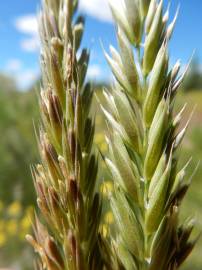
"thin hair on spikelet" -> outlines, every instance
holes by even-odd
[[[118,0],[109,0],[110,7],[116,24],[119,51],[110,46],[111,55],[104,53],[115,78],[115,82],[110,90],[104,90],[105,105],[101,105],[109,126],[107,138],[109,154],[105,161],[114,181],[114,193],[110,194],[109,198],[114,216],[117,234],[112,242],[114,254],[115,269],[138,270],[174,270],[178,269],[193,249],[196,241],[189,240],[195,222],[190,218],[181,225],[179,221],[179,211],[180,205],[190,185],[190,181],[185,180],[186,167],[178,169],[179,147],[186,132],[187,126],[179,131],[179,125],[184,109],[175,115],[174,110],[174,102],[177,91],[186,73],[179,75],[180,65],[179,61],[169,70],[169,63],[168,44],[173,32],[178,12],[177,11],[173,21],[169,23],[169,9],[163,12],[163,0]]]
[[[38,141],[41,158],[41,164],[33,167],[32,171],[37,197],[37,202],[41,212],[39,219],[36,214],[34,222],[34,236],[28,235],[27,239],[33,246],[35,250],[40,256],[40,261],[36,265],[36,269],[59,270],[85,270],[104,269],[104,258],[108,254],[102,255],[101,247],[104,243],[99,233],[99,228],[102,206],[100,197],[96,189],[98,165],[97,156],[92,149],[92,144],[94,136],[94,120],[91,115],[91,105],[93,92],[89,83],[85,81],[89,59],[89,52],[85,49],[79,50],[84,29],[84,17],[76,15],[78,0],[42,0],[42,7],[39,17],[39,29],[41,44],[41,63],[42,79],[40,95],[40,107],[42,123],[40,128]],[[43,220],[43,224],[39,220]]]

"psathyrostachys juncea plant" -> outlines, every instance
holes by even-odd
[[[119,51],[110,46],[111,56],[106,53],[106,58],[115,77],[115,82],[111,90],[104,90],[106,105],[101,106],[109,125],[109,134],[106,139],[109,147],[109,158],[105,158],[106,163],[113,177],[115,192],[110,194],[111,208],[114,215],[117,234],[112,242],[113,247],[116,254],[116,269],[137,270],[175,270],[179,268],[194,247],[195,241],[189,240],[193,227],[193,220],[189,219],[180,226],[179,217],[179,210],[181,202],[187,191],[191,181],[184,178],[187,164],[184,168],[178,168],[179,152],[178,150],[187,128],[187,124],[183,129],[179,128],[184,108],[178,113],[174,114],[174,104],[177,91],[182,82],[186,72],[180,75],[180,65],[179,60],[170,70],[169,63],[168,44],[173,32],[177,16],[169,23],[169,7],[164,14],[163,7],[163,0],[109,0],[110,5],[117,29],[117,36],[119,47]]]
[[[101,202],[100,197],[96,190],[96,184],[98,165],[96,155],[92,149],[92,144],[94,136],[94,119],[92,119],[90,110],[92,98],[92,90],[90,84],[86,84],[85,80],[89,58],[89,52],[85,49],[79,50],[84,28],[84,20],[82,16],[76,17],[78,0],[43,0],[42,9],[39,15],[39,28],[41,43],[41,59],[42,79],[40,99],[40,103],[42,122],[38,141],[42,163],[32,169],[38,199],[37,200],[45,225],[43,225],[36,216],[34,227],[35,237],[28,235],[27,238],[41,257],[38,269],[59,270],[83,270],[104,269],[104,260],[101,254],[101,236],[99,236],[99,228],[101,212]]]

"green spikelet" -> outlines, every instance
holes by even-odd
[[[193,221],[187,223],[183,226],[179,226],[179,207],[189,187],[185,177],[185,170],[187,165],[181,170],[177,167],[178,155],[177,151],[187,128],[187,124],[180,132],[179,125],[185,107],[174,118],[173,107],[176,92],[184,78],[184,74],[178,77],[180,66],[179,62],[169,71],[169,64],[168,43],[171,37],[177,17],[177,12],[173,21],[168,25],[168,12],[163,14],[163,1],[152,0],[150,1],[140,0],[138,6],[134,0],[121,0],[122,9],[118,9],[119,5],[116,0],[109,1],[117,28],[119,51],[110,46],[111,55],[105,54],[115,78],[115,82],[111,90],[103,90],[107,106],[101,106],[108,122],[109,130],[107,140],[109,147],[109,155],[105,159],[114,181],[114,193],[110,194],[111,207],[114,215],[116,232],[113,242],[114,252],[114,260],[120,262],[123,267],[117,269],[128,270],[132,269],[145,270],[174,270],[178,269],[194,247],[195,241],[189,240],[193,227]],[[144,44],[143,49],[138,45]]]
[[[99,195],[96,191],[96,182],[98,167],[97,158],[92,148],[95,127],[92,119],[90,110],[92,98],[92,89],[85,81],[89,58],[89,53],[85,48],[78,55],[84,29],[84,17],[79,17],[75,19],[78,1],[68,0],[43,0],[42,9],[39,15],[39,29],[41,41],[41,62],[42,78],[40,99],[42,123],[39,134],[39,148],[41,155],[41,165],[32,168],[33,176],[38,199],[37,200],[45,225],[42,225],[36,216],[34,226],[35,237],[27,236],[28,241],[33,245],[35,250],[40,255],[43,269],[52,270],[83,270],[106,269],[104,257],[108,256],[107,252],[103,253],[101,249],[102,239],[99,233],[99,228],[101,213],[101,200]]]

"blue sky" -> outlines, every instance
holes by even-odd
[[[7,0],[1,2],[0,17],[0,71],[14,76],[20,86],[24,88],[28,87],[39,75],[39,54],[37,30],[35,15],[41,0]],[[116,44],[114,29],[106,0],[81,0],[80,10],[86,14],[86,31],[84,36],[83,45],[90,47],[92,52],[91,57],[91,61],[89,71],[89,77],[94,77],[97,81],[110,77],[110,73],[103,55],[100,43],[100,39],[107,51],[109,44]],[[172,63],[180,58],[183,65],[188,61],[194,50],[197,57],[202,61],[202,0],[196,0],[192,1],[188,0],[174,0],[169,2],[171,2],[170,17],[173,18],[176,8],[180,3],[180,12],[173,37],[170,47],[171,59]],[[169,1],[165,0],[165,7]]]

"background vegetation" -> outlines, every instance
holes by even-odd
[[[30,265],[33,255],[29,246],[25,241],[24,237],[29,231],[31,227],[31,223],[29,217],[32,213],[32,207],[35,203],[35,195],[30,172],[29,165],[37,162],[38,156],[38,152],[34,132],[33,122],[39,121],[36,93],[35,88],[23,92],[18,89],[14,81],[4,75],[0,75],[0,134],[1,138],[0,147],[0,267],[12,267],[15,269],[33,269],[32,265]],[[197,106],[185,140],[182,147],[181,160],[181,165],[192,157],[192,161],[188,169],[190,175],[202,157],[202,75],[199,63],[195,59],[183,87],[182,91],[178,96],[177,107],[182,107],[184,103],[187,103],[186,113],[184,117],[185,120],[196,104]],[[196,173],[193,178],[192,186],[186,198],[183,208],[182,220],[188,215],[195,216],[197,221],[196,233],[202,230],[202,165],[200,164]],[[95,103],[94,107],[97,112],[96,124],[98,125],[95,138],[95,142],[103,153],[106,151],[107,147],[104,141],[104,132],[105,124],[102,115]],[[201,270],[202,264],[202,240],[200,240],[192,255],[182,269],[185,270]],[[107,187],[101,184],[101,189],[104,198],[107,189],[111,188],[110,177],[107,173],[103,163],[100,173],[100,182],[103,177],[107,177]],[[103,234],[107,233],[106,223],[113,223],[113,217],[106,207],[103,216]],[[97,95],[101,97],[101,84],[96,89]]]

